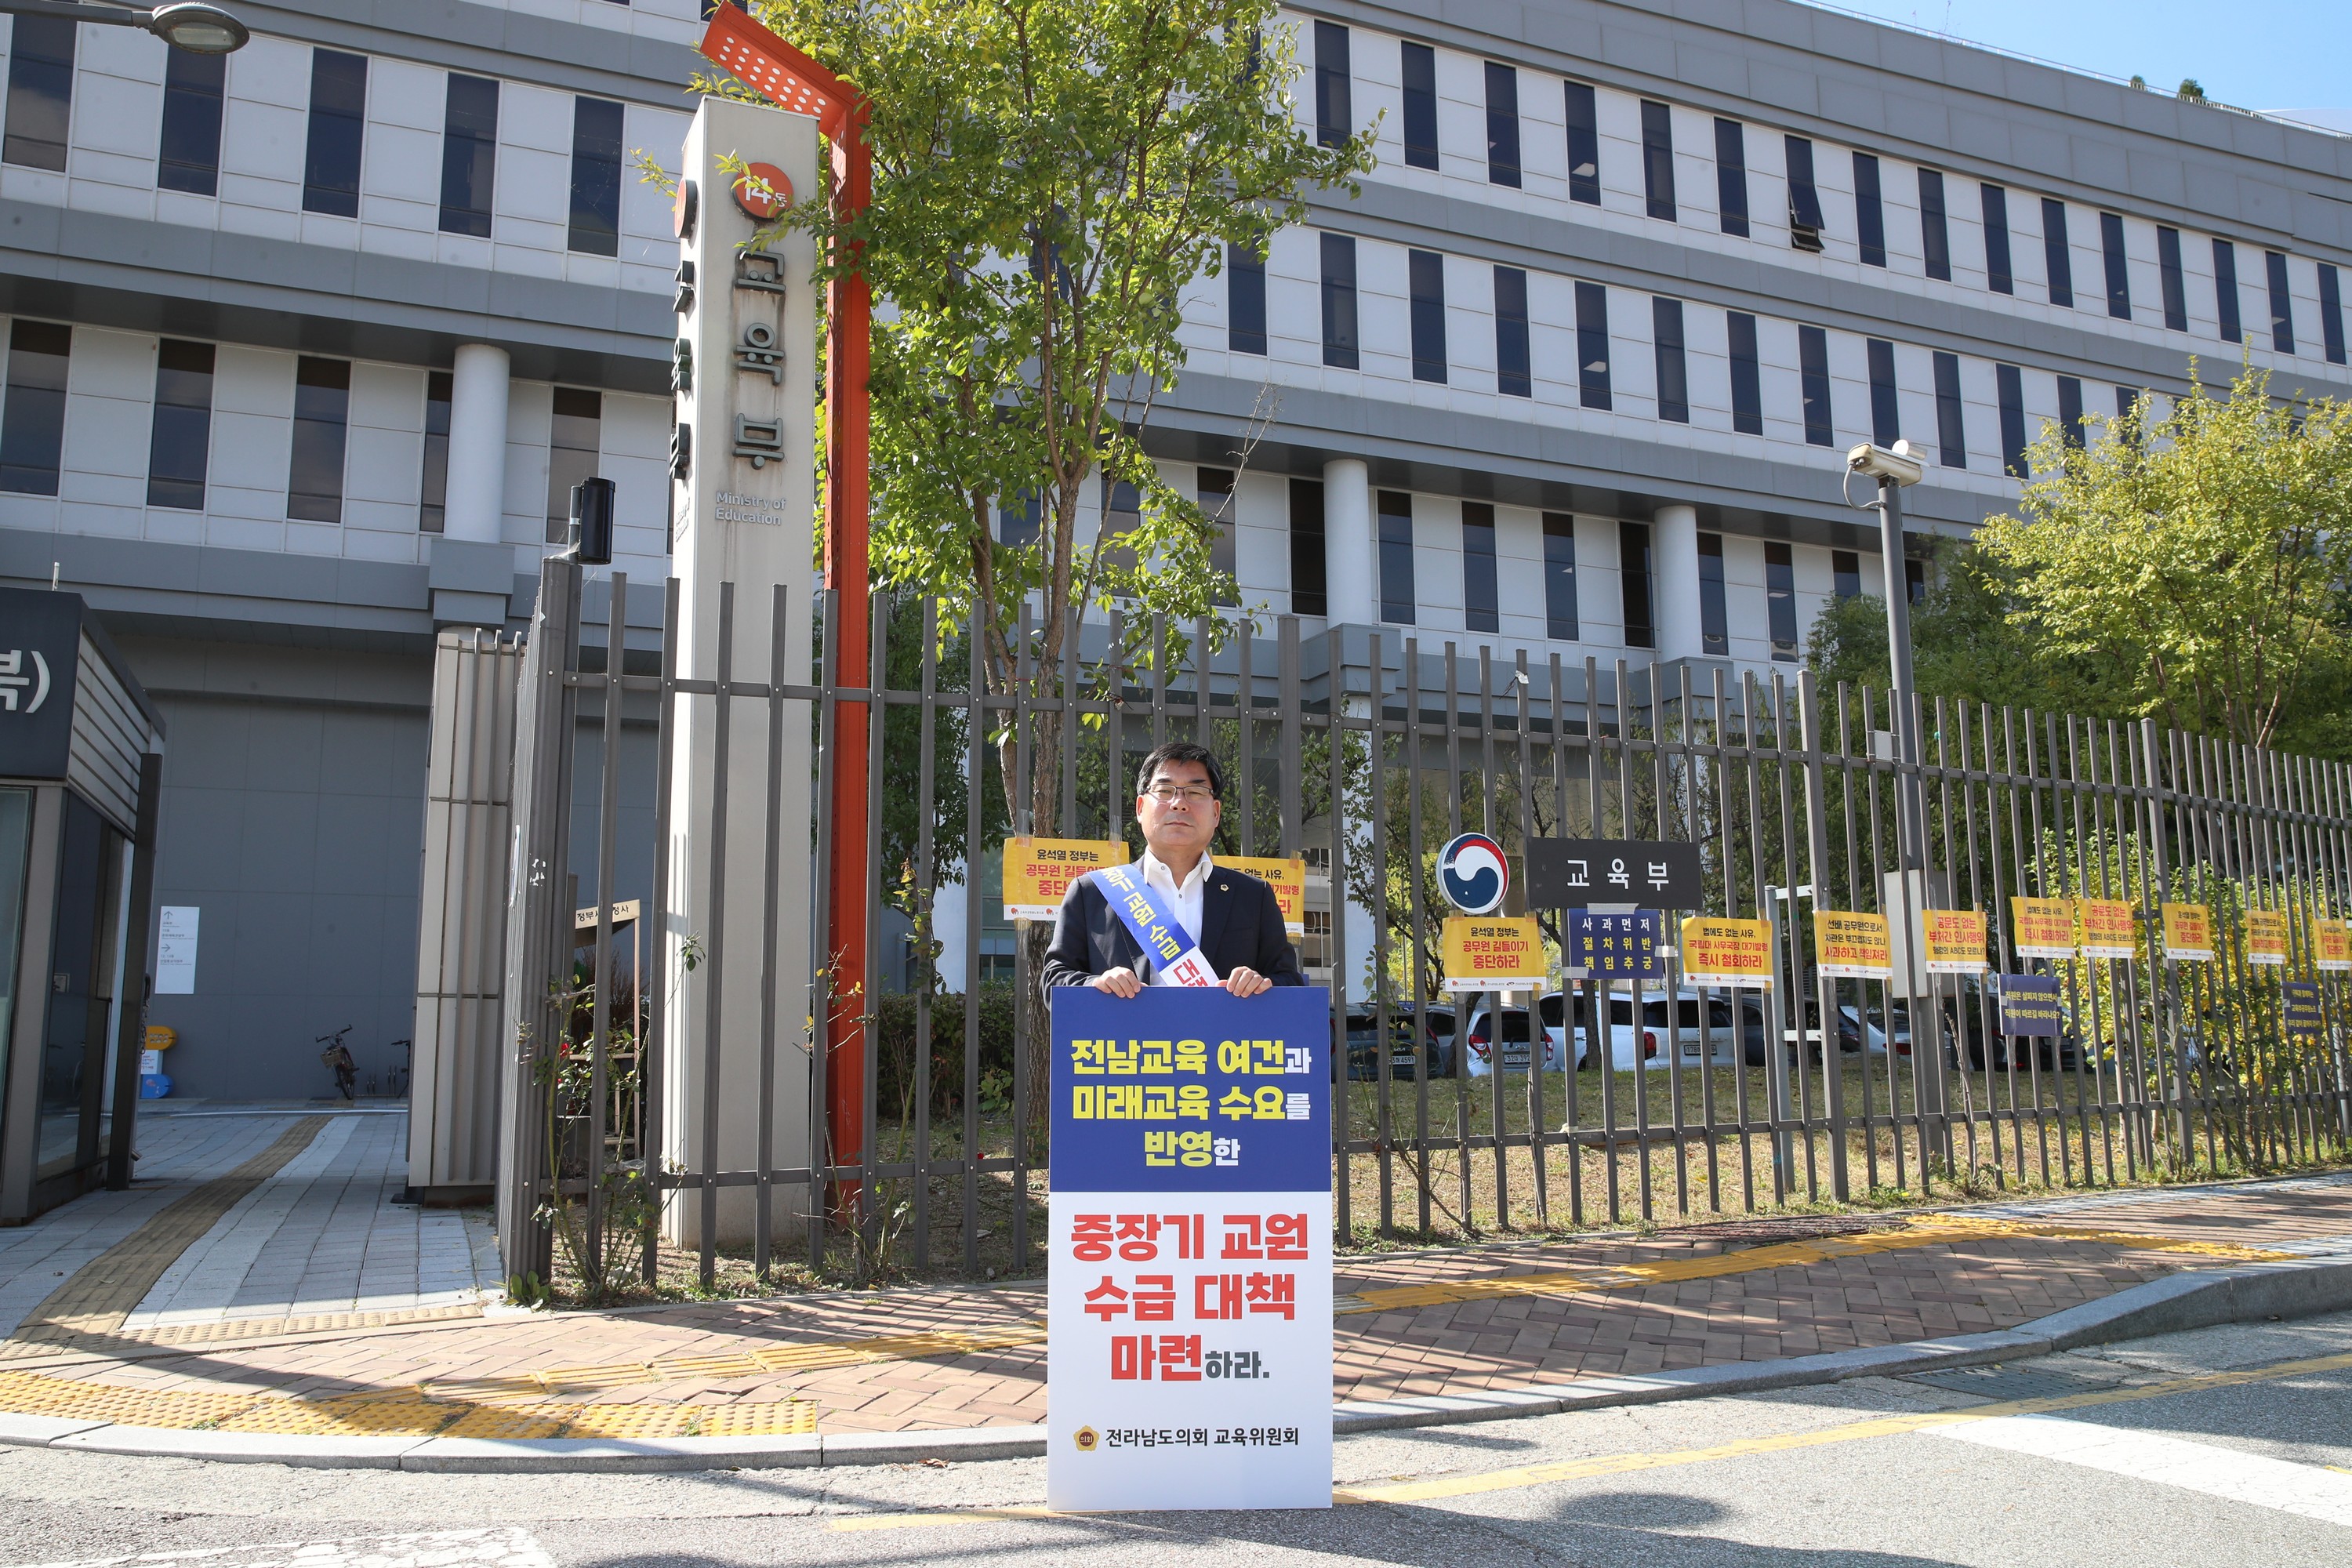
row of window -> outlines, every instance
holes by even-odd
[[[1323,363],[1335,368],[1360,369],[1355,239],[1346,235],[1320,234]],[[1408,267],[1412,360],[1415,379],[1442,384],[1449,380],[1443,258],[1437,253],[1412,249]],[[1526,269],[1494,266],[1496,390],[1503,395],[1531,397],[1533,383]],[[1603,285],[1575,282],[1576,384],[1581,407],[1612,410],[1609,296]],[[1654,296],[1650,302],[1658,418],[1685,424],[1691,420],[1685,320],[1685,301]],[[1733,428],[1745,435],[1764,433],[1764,409],[1756,315],[1727,310]],[[1266,346],[1264,263],[1236,247],[1227,258],[1229,350],[1264,355]],[[1802,426],[1807,443],[1827,447],[1835,443],[1827,331],[1821,327],[1798,326]],[[1958,355],[1937,350],[1932,355],[1940,462],[1952,468],[1969,466]],[[1873,438],[1884,446],[1901,436],[1895,346],[1889,339],[1866,339]],[[2021,368],[2000,363],[1997,376],[2004,471],[2025,479],[2027,427]],[[2084,410],[2081,378],[2058,376],[2061,416],[2069,439],[2080,442]],[[2118,386],[2116,411],[2126,412],[2137,393]]]
[[[9,332],[5,405],[0,405],[0,491],[54,497],[58,493],[72,329],[68,324],[16,319]],[[214,394],[215,344],[164,338],[159,346],[151,431],[147,503],[150,507],[202,511],[205,503]],[[348,360],[304,355],[298,360],[286,514],[289,520],[340,524],[342,519],[352,365]],[[546,542],[562,543],[568,535],[572,488],[596,472],[601,444],[602,394],[594,389],[554,387],[546,512]],[[432,371],[426,380],[418,528],[441,533],[445,523],[452,375]]]
[[[66,170],[78,22],[22,16],[16,19],[0,162],[58,172]],[[302,199],[303,210],[349,218],[359,216],[368,70],[368,57],[318,47],[312,54]],[[452,72],[447,77],[438,219],[441,231],[488,238],[492,234],[500,84],[494,79]],[[157,187],[207,196],[218,195],[227,57],[169,50],[157,167]],[[582,95],[574,100],[567,248],[587,255],[617,256],[624,140],[624,105]]]
[[[1440,167],[1434,50],[1427,45],[1400,41],[1406,164],[1433,170]],[[1315,23],[1316,107],[1318,141],[1329,146],[1343,142],[1353,130],[1349,29],[1337,23]],[[1517,68],[1490,60],[1484,65],[1487,177],[1491,184],[1516,188],[1522,184]],[[1601,147],[1594,88],[1570,79],[1563,83],[1570,199],[1601,205]],[[1643,191],[1649,217],[1678,222],[1672,114],[1665,102],[1643,99],[1641,102]],[[1791,244],[1803,250],[1824,251],[1828,229],[1816,176],[1814,142],[1803,136],[1783,137]],[[1713,121],[1719,226],[1726,234],[1750,234],[1745,124],[1718,116]],[[1888,266],[1881,161],[1875,154],[1853,153],[1858,257],[1865,266]],[[1927,276],[1949,282],[1953,276],[1946,175],[1924,166],[1917,170],[1922,263]],[[2045,284],[2050,303],[2070,309],[2076,303],[2066,204],[2041,197]],[[2015,295],[2006,187],[1979,183],[1988,288]],[[2113,319],[2133,321],[2124,218],[2119,213],[2099,214],[2105,310]],[[2158,226],[2161,316],[2168,330],[2189,331],[2179,229]],[[2285,253],[2264,251],[2271,345],[2282,354],[2299,352]],[[2226,342],[2243,341],[2235,244],[2217,237],[2212,241],[2219,332]],[[2346,340],[2337,269],[2320,266],[2321,348],[2330,363],[2346,363]]]

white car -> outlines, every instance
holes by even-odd
[[[1647,999],[1645,1013],[1654,1006],[1658,1013],[1654,1027],[1634,1026],[1632,995],[1614,992],[1608,996],[1612,1065],[1620,1070],[1665,1067],[1663,998]],[[1536,1000],[1543,1040],[1543,1067],[1549,1072],[1566,1072],[1570,1055],[1566,994],[1555,990]],[[1494,1071],[1495,1044],[1490,1005],[1483,1004],[1473,1013],[1464,1037],[1464,1058],[1469,1077],[1485,1078]],[[1530,1053],[1527,1008],[1513,1005],[1502,1014],[1502,1069],[1508,1072],[1528,1070]],[[1573,1047],[1578,1068],[1598,1066],[1590,1058],[1589,1037],[1580,1011]]]

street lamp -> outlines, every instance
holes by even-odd
[[[1878,500],[1863,505],[1880,511],[1882,552],[1892,679],[1891,725],[1898,770],[1896,783],[1899,836],[1898,852],[1906,873],[1925,866],[1924,811],[1917,773],[1921,754],[1914,712],[1916,698],[1900,492],[1924,478],[1924,463],[1909,441],[1897,439],[1889,449],[1864,442],[1848,450],[1847,472],[1877,480]]]
[[[201,55],[225,55],[243,47],[251,38],[247,26],[216,5],[184,0],[150,9],[125,7],[117,9],[75,0],[0,0],[0,14],[34,16],[138,27],[154,34],[173,47]]]

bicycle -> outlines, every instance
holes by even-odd
[[[338,1089],[344,1101],[354,1101],[357,1072],[355,1060],[344,1042],[344,1037],[352,1031],[353,1026],[346,1026],[328,1036],[317,1037],[314,1042],[324,1044],[326,1047],[320,1054],[320,1060],[333,1070]]]

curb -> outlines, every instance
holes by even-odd
[[[2352,1309],[2352,1256],[2336,1256],[2178,1273],[2008,1330],[1759,1363],[1740,1363],[1637,1376],[1596,1377],[1481,1394],[1341,1402],[1332,1407],[1335,1436],[1458,1424],[1765,1391],[1994,1363],[2238,1321],[2294,1318]],[[127,1455],[334,1468],[370,1468],[445,1473],[646,1472],[972,1461],[1041,1456],[1046,1449],[1044,1425],[921,1432],[724,1437],[498,1439],[420,1436],[304,1436],[146,1427],[0,1412],[0,1444]]]

